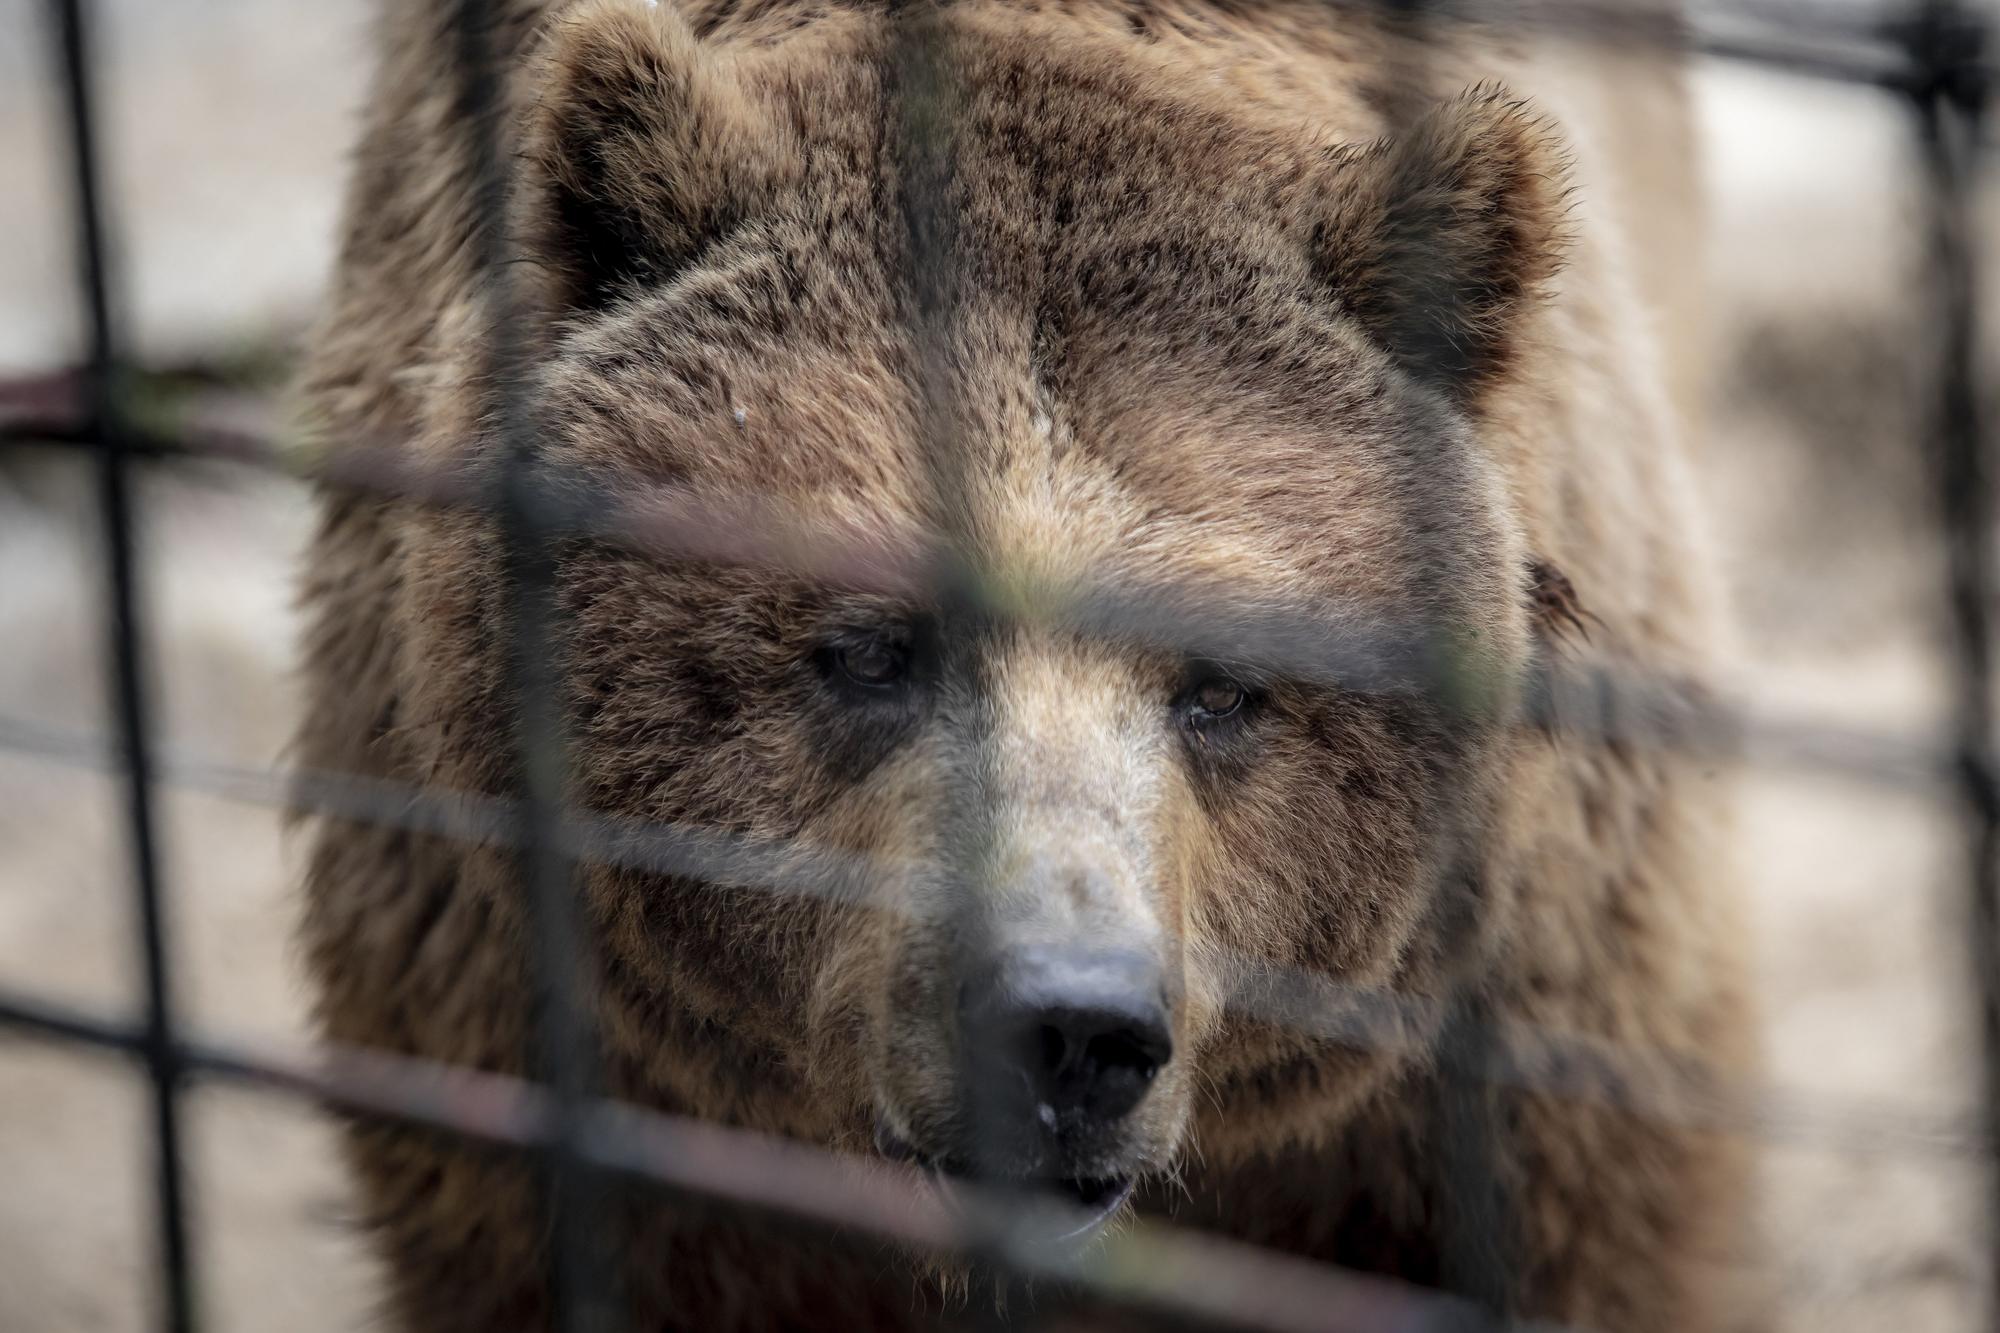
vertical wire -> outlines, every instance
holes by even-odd
[[[1438,1031],[1432,1113],[1436,1116],[1439,1183],[1442,1201],[1438,1240],[1440,1285],[1465,1301],[1441,1306],[1428,1322],[1454,1332],[1505,1328],[1514,1302],[1508,1231],[1510,1208],[1501,1167],[1495,1017],[1482,960],[1487,898],[1481,840],[1486,821],[1455,801],[1441,815],[1440,841],[1451,858],[1440,869],[1439,891],[1464,954],[1446,977],[1442,1022]],[[1385,71],[1387,136],[1400,139],[1437,100],[1431,47],[1439,30],[1438,0],[1377,0],[1377,19],[1387,26],[1395,56]],[[1424,664],[1429,689],[1440,689],[1457,674],[1451,663],[1440,659]],[[1412,256],[1431,254],[1432,247],[1419,245],[1407,251]],[[1432,655],[1455,651],[1434,640]]]
[[[1955,775],[1967,839],[1965,914],[1980,1047],[1980,1091],[1987,1177],[1987,1328],[2000,1328],[2000,1178],[1990,1153],[2000,1142],[2000,879],[1996,879],[1996,853],[2000,853],[2000,799],[1991,762],[1993,733],[1991,616],[1994,510],[1976,388],[1978,293],[1971,216],[1971,166],[1984,123],[1986,90],[1978,67],[1985,36],[1951,0],[1935,0],[1920,11],[1912,45],[1921,76],[1914,96],[1928,181],[1929,310],[1937,329],[1936,398],[1929,447],[1944,531],[1946,594],[1954,666]]]
[[[457,77],[472,183],[470,223],[477,280],[484,294],[489,417],[500,457],[495,510],[504,552],[505,587],[510,600],[508,652],[522,831],[519,867],[532,978],[529,1042],[536,1076],[551,1089],[550,1119],[539,1157],[549,1251],[547,1277],[550,1324],[559,1333],[606,1333],[620,1325],[615,1270],[607,1260],[603,1179],[586,1165],[582,1148],[588,1104],[600,1077],[585,952],[587,936],[575,896],[573,864],[561,837],[568,768],[559,679],[552,658],[552,632],[557,614],[555,558],[541,515],[540,491],[549,479],[538,453],[522,312],[507,277],[505,222],[508,192],[503,66],[511,52],[502,38],[501,0],[457,0],[452,15]]]
[[[953,290],[964,278],[950,198],[955,171],[949,121],[956,109],[941,10],[917,3],[895,12],[891,86],[899,119],[896,164],[907,238],[908,331],[917,398],[916,425],[928,492],[938,516],[945,566],[936,582],[939,657],[946,671],[956,673],[966,693],[965,772],[939,787],[943,802],[936,815],[949,897],[947,920],[953,964],[960,976],[989,962],[992,947],[982,902],[991,868],[992,811],[981,806],[992,790],[988,772],[990,724],[980,651],[994,627],[980,590],[971,537],[971,480],[960,382],[954,364],[956,318],[968,294]],[[1007,1328],[1014,1322],[1003,1283],[1013,1219],[979,1212],[969,1217],[965,1249],[980,1278],[967,1313],[972,1328]],[[967,1048],[983,1035],[960,1024],[957,1066],[969,1171],[984,1181],[995,1173],[1003,1131],[983,1084],[993,1064]]]
[[[81,283],[87,325],[88,355],[83,378],[85,430],[98,443],[99,501],[108,578],[108,645],[113,658],[112,705],[125,757],[127,823],[134,876],[138,940],[142,958],[145,1013],[141,1050],[148,1070],[156,1168],[155,1190],[163,1327],[185,1333],[196,1327],[197,1311],[179,1097],[184,1073],[175,1040],[170,961],[151,786],[150,726],[145,692],[143,596],[136,564],[127,431],[115,379],[119,342],[114,313],[95,130],[90,35],[82,0],[52,0],[69,138]]]

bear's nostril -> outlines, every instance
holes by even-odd
[[[1171,1043],[1163,1011],[1149,1014],[1120,1009],[1071,1011],[1062,1016],[1063,1056],[1061,1065],[1045,1065],[1045,1095],[1059,1114],[1080,1115],[1095,1122],[1111,1122],[1130,1112],[1144,1096],[1156,1074],[1171,1056]]]
[[[1069,1039],[1061,1026],[1047,1023],[1038,1026],[1039,1041],[1040,1069],[1059,1076],[1065,1071],[1070,1061],[1071,1047]]]
[[[1102,1072],[1124,1072],[1148,1081],[1163,1061],[1159,1043],[1149,1041],[1144,1034],[1131,1031],[1119,1031],[1097,1035],[1090,1039],[1085,1048],[1085,1063]]]
[[[1031,1115],[1046,1128],[1072,1132],[1107,1127],[1137,1106],[1172,1053],[1170,1017],[1159,965],[1143,953],[1024,949],[1011,952],[992,971],[962,993],[962,1023],[976,1085],[968,1093],[976,1100],[1025,1094],[1030,1103],[1016,1108],[1017,1114]]]

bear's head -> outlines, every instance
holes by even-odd
[[[633,0],[588,5],[556,22],[532,74],[515,237],[543,302],[531,389],[542,464],[578,483],[583,528],[617,508],[625,531],[565,536],[555,555],[575,802],[614,822],[668,826],[666,859],[600,857],[582,866],[606,1036],[621,1093],[846,1147],[876,1142],[945,1170],[1048,1183],[1101,1211],[1196,1147],[1211,1157],[1314,1133],[1421,1049],[1422,1010],[1339,1009],[1342,995],[1440,996],[1492,877],[1482,852],[1533,642],[1522,539],[1490,440],[1496,402],[1531,373],[1538,308],[1558,261],[1562,170],[1538,121],[1492,90],[1464,94],[1376,141],[1345,145],[1175,76],[1169,57],[1112,37],[1065,43],[945,10],[926,43],[839,11],[802,36],[719,42]],[[478,516],[421,513],[403,530],[404,717],[433,781],[505,790],[509,768],[499,545]],[[471,402],[440,379],[431,449],[476,467],[495,451]],[[673,541],[630,541],[652,512]]]

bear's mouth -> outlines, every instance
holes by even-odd
[[[1070,1177],[1036,1176],[997,1179],[977,1177],[951,1159],[927,1155],[886,1125],[878,1125],[875,1137],[878,1151],[888,1160],[911,1164],[921,1169],[941,1199],[955,1211],[964,1211],[965,1198],[954,1182],[974,1183],[1006,1204],[1015,1205],[1006,1222],[1011,1237],[1039,1245],[1075,1245],[1094,1237],[1131,1200],[1138,1180],[1133,1174]]]

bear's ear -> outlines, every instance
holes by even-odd
[[[1567,162],[1547,124],[1517,101],[1483,87],[1429,111],[1394,138],[1340,156],[1313,243],[1316,261],[1344,307],[1408,371],[1468,406],[1517,352],[1525,320],[1563,260]]]
[[[596,309],[640,285],[666,280],[740,225],[770,192],[778,134],[748,94],[733,63],[704,47],[669,5],[648,6],[641,0],[598,0],[567,13],[552,23],[532,73],[534,99],[524,138],[520,240],[553,285],[549,297],[559,310]]]

